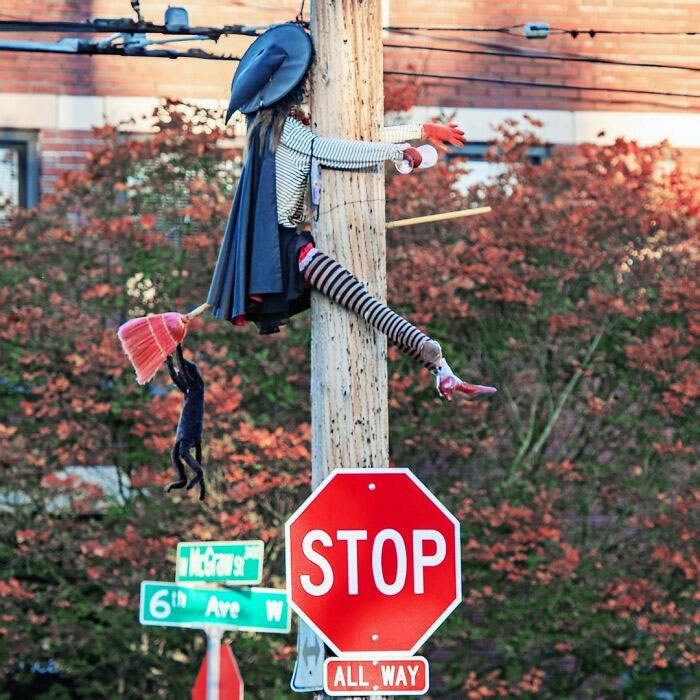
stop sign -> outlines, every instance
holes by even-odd
[[[286,523],[286,567],[291,606],[316,632],[336,654],[387,658],[399,654],[412,655],[461,601],[459,523],[409,469],[342,469],[332,472]]]

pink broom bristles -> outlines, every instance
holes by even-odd
[[[151,380],[168,356],[172,354],[185,337],[189,320],[209,309],[211,305],[204,303],[185,315],[175,312],[170,312],[131,319],[118,328],[118,334],[122,347],[136,371],[138,384],[144,384]]]
[[[178,344],[182,342],[186,333],[186,321],[183,315],[173,312],[132,319],[128,321],[119,328],[118,335],[125,353],[128,357],[136,371],[137,382],[142,385],[151,380],[168,356],[174,352]]]

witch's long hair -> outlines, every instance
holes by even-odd
[[[268,132],[270,133],[270,149],[274,152],[279,144],[285,120],[289,116],[293,116],[307,96],[308,72],[293,90],[275,103],[261,109],[248,117],[246,145],[246,154],[252,136],[259,127],[259,133],[260,155],[262,153]]]

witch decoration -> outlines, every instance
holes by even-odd
[[[137,371],[137,382],[146,383],[182,343],[190,318],[207,311],[238,326],[252,320],[261,334],[276,333],[288,319],[310,307],[310,289],[322,294],[365,320],[435,376],[439,395],[450,401],[455,392],[469,397],[496,392],[494,387],[468,383],[456,376],[443,356],[439,344],[367,292],[349,270],[316,247],[310,233],[297,231],[305,216],[305,194],[311,179],[312,205],[318,206],[320,167],[358,171],[391,160],[408,170],[421,166],[425,153],[406,142],[423,138],[439,144],[463,145],[465,134],[454,125],[428,123],[384,127],[385,142],[351,141],[318,137],[308,127],[300,108],[305,96],[313,51],[310,37],[299,24],[291,23],[272,27],[254,41],[242,57],[232,83],[232,92],[225,122],[238,110],[247,117],[247,140],[246,157],[206,301],[188,314],[168,313],[129,320],[118,332],[123,348]],[[197,423],[199,436],[188,431],[188,446],[201,445],[201,420]],[[179,481],[170,487],[180,486],[185,474],[178,466]],[[186,374],[189,363],[184,362],[180,375]],[[182,440],[177,455],[184,457]]]

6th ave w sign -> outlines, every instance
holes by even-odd
[[[290,629],[290,613],[285,590],[265,588],[235,589],[215,589],[153,581],[142,581],[141,586],[139,620],[141,624],[148,625],[201,628],[211,625],[221,625],[227,628],[263,632],[284,632]]]

